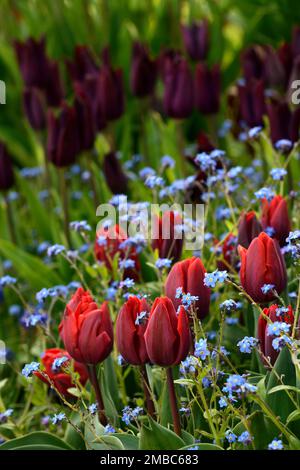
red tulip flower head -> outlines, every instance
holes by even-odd
[[[146,330],[150,309],[145,299],[140,299],[135,296],[131,296],[121,309],[118,315],[116,323],[116,339],[118,350],[127,363],[134,365],[141,365],[150,361],[146,350],[144,335]]]
[[[144,336],[148,355],[152,363],[160,366],[167,367],[179,364],[188,354],[191,344],[191,336],[189,326],[189,320],[186,312],[183,306],[180,306],[178,315],[172,302],[168,297],[161,297],[156,299],[152,307],[146,331]]]
[[[97,364],[105,360],[112,350],[113,346],[113,328],[107,303],[103,303],[100,308],[96,304],[89,293],[81,288],[79,288],[68,303],[65,310],[63,319],[59,327],[60,335],[64,343],[66,349],[72,358],[79,362],[86,364]]]
[[[250,212],[242,214],[239,222],[238,229],[238,244],[244,247],[244,248],[248,248],[252,240],[260,234],[262,230],[262,227],[256,216],[254,211],[250,211]]]
[[[287,238],[291,229],[291,225],[289,217],[287,203],[285,199],[281,196],[277,194],[270,202],[265,199],[262,202],[262,225],[264,229],[271,227],[274,231],[274,236],[279,242],[280,246],[284,245]]]
[[[183,293],[189,293],[193,296],[198,296],[199,298],[194,304],[197,315],[199,319],[203,319],[209,312],[210,298],[210,289],[203,284],[204,277],[206,272],[202,262],[199,258],[193,257],[176,263],[172,268],[167,278],[165,286],[165,294],[172,301],[176,310],[181,304],[181,300],[176,295],[177,288],[182,288]]]
[[[50,386],[52,382],[59,393],[65,396],[69,396],[68,389],[74,386],[71,375],[64,369],[70,365],[71,358],[67,351],[57,348],[47,349],[43,354],[42,359],[42,365],[45,367],[41,370],[51,379],[49,380],[39,371],[35,372],[35,375]],[[74,371],[78,373],[80,377],[80,383],[84,386],[88,378],[87,372],[85,366],[79,362],[74,362]]]
[[[153,220],[153,227],[154,229],[152,234],[153,238],[152,245],[152,249],[158,249],[160,259],[161,258],[168,258],[174,261],[178,261],[181,255],[183,246],[182,220],[181,216],[173,211],[167,211],[163,213],[162,217],[156,216]]]
[[[255,302],[263,303],[273,300],[275,297],[273,290],[263,294],[262,287],[265,285],[274,285],[273,289],[279,294],[285,289],[287,282],[287,276],[285,262],[283,257],[277,240],[272,239],[264,232],[263,232],[252,241],[248,249],[239,246],[239,252],[241,259],[240,278],[242,286]]]

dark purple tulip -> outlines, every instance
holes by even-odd
[[[56,107],[60,106],[64,96],[64,92],[62,84],[60,77],[59,68],[57,63],[53,61],[48,61],[48,75],[47,84],[45,90],[48,105],[52,107]]]
[[[285,88],[287,87],[290,75],[293,65],[293,57],[291,45],[288,43],[283,43],[278,49],[277,54],[285,72]]]
[[[113,194],[121,194],[126,193],[128,180],[126,175],[123,170],[121,164],[118,159],[114,152],[109,152],[111,153],[106,154],[104,158],[103,166],[103,170],[106,181],[109,187]]]
[[[92,110],[94,125],[96,130],[100,131],[105,128],[107,122],[105,114],[104,104],[101,98],[101,93],[100,72],[88,74],[80,85],[84,90],[89,99]]]
[[[299,56],[300,54],[300,26],[296,26],[293,28],[292,39],[292,46],[291,44],[293,56],[295,58]]]
[[[80,150],[88,150],[92,148],[94,143],[96,133],[95,128],[94,116],[90,98],[81,83],[77,82],[75,85],[75,100],[74,104],[77,116],[78,132]]]
[[[191,72],[185,59],[179,58],[172,61],[170,60],[165,63],[164,92],[164,109],[166,114],[171,117],[177,119],[181,119],[189,117],[193,109],[193,80]]]
[[[284,87],[286,77],[284,68],[280,60],[279,56],[272,46],[268,45],[264,45],[264,59],[263,63],[264,69],[263,74],[264,72],[264,78],[266,86],[275,87]]]
[[[166,49],[164,49],[160,54],[158,58],[158,67],[160,75],[163,81],[164,81],[169,70],[169,69],[173,62],[178,62],[182,59],[182,55],[180,51],[170,48]]]
[[[262,125],[263,121],[263,115],[265,114],[265,110],[264,85],[262,80],[251,79],[247,82],[245,81],[241,81],[238,83],[239,107],[239,111],[240,117],[250,128],[255,126]]]
[[[36,130],[40,130],[45,128],[46,122],[46,115],[45,117],[46,107],[45,98],[41,90],[32,86],[31,88],[25,88],[23,95],[23,105],[26,116],[32,128]]]
[[[204,20],[198,23],[194,22],[189,26],[183,24],[181,28],[183,40],[185,48],[191,59],[197,61],[201,61],[205,60],[208,52],[209,44],[209,33],[208,22],[205,18]]]
[[[154,90],[156,82],[157,74],[157,65],[156,61],[151,59],[147,50],[146,47],[139,43],[135,43],[133,46],[132,60],[131,67],[131,75],[130,79],[131,85],[131,89],[133,94],[138,97],[143,97],[152,94]]]
[[[270,122],[271,138],[274,145],[278,140],[282,139],[286,139],[290,140],[294,142],[298,141],[299,137],[300,117],[300,108],[298,108],[293,111],[291,111],[287,103],[288,102],[272,99],[267,105],[267,114]]]
[[[2,143],[0,141],[0,190],[3,191],[9,190],[13,185],[14,183],[14,176],[12,162],[11,158],[6,149],[6,146]]]
[[[195,76],[195,103],[196,107],[201,113],[206,114],[214,114],[219,111],[220,103],[221,80],[220,73],[220,68],[218,64],[215,64],[210,70],[205,63],[198,63],[196,67]]]
[[[56,117],[51,109],[48,113],[48,128],[47,151],[48,158],[56,167],[65,167],[73,164],[79,151],[78,130],[78,123],[75,108],[69,106],[65,103],[63,103],[59,115]]]
[[[68,70],[70,76],[73,81],[83,81],[85,77],[89,74],[95,73],[99,70],[89,49],[85,46],[76,46],[74,54],[74,60],[67,60],[66,63]]]
[[[294,81],[298,80],[299,82],[300,78],[300,56],[296,58],[295,58],[293,62],[292,68],[290,72],[289,81],[288,83],[286,97],[288,102],[292,103],[292,96],[295,91],[295,90],[292,86]]]
[[[107,48],[103,52],[103,64],[100,70],[99,83],[99,87],[100,99],[103,107],[104,115],[107,120],[116,120],[123,114],[124,110],[124,94],[122,74],[122,69],[113,69],[113,68],[110,62],[109,54]]]
[[[43,88],[47,85],[48,71],[48,62],[45,49],[45,39],[36,40],[32,38],[28,38],[25,42],[15,41],[14,45],[20,69],[25,85],[29,87],[36,87]]]
[[[264,78],[264,71],[263,60],[264,56],[263,47],[255,45],[244,50],[241,55],[241,64],[244,78],[247,81],[254,78],[258,80]]]

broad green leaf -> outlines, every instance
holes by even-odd
[[[140,437],[139,450],[172,450],[179,449],[184,447],[185,443],[182,438],[169,429],[160,425],[150,418],[149,419],[150,428],[143,425],[141,430]]]
[[[4,443],[0,446],[0,450],[57,450],[73,450],[66,442],[52,434],[44,432],[34,432],[24,436],[20,438],[13,439]]]

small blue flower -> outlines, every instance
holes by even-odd
[[[207,347],[207,339],[201,339],[197,342],[195,342],[195,348],[194,355],[204,361],[206,358],[210,356],[210,353]]]
[[[237,303],[233,299],[229,299],[227,300],[226,300],[219,305],[221,310],[225,310],[226,312],[230,312],[236,310],[237,308]]]
[[[223,271],[215,270],[214,272],[210,273],[205,273],[204,280],[203,282],[206,287],[210,287],[214,288],[215,287],[217,283],[223,283],[228,277],[228,273],[227,271]]]
[[[293,145],[292,141],[291,141],[287,139],[279,139],[275,144],[275,146],[276,150],[281,151],[279,152],[285,153],[290,151]]]
[[[283,168],[275,168],[270,171],[270,174],[274,181],[282,181],[287,174],[287,171]]]
[[[248,131],[248,135],[250,139],[252,139],[257,138],[260,134],[262,130],[262,127],[260,126],[256,126],[252,128]]]
[[[88,232],[92,230],[91,226],[88,224],[86,220],[81,220],[83,221],[74,221],[70,222],[70,229],[75,231],[78,232]]]
[[[180,366],[180,370],[181,374],[185,375],[186,374],[194,374],[200,365],[198,358],[197,358],[193,356],[188,356],[185,360],[181,362]]]
[[[175,297],[177,299],[181,299],[183,295],[183,289],[182,287],[178,287],[176,290]]]
[[[257,199],[266,199],[269,201],[270,201],[274,198],[275,194],[275,193],[272,188],[264,187],[254,193]]]
[[[121,289],[125,288],[129,289],[133,287],[134,287],[135,283],[133,279],[130,278],[126,278],[126,279],[120,282],[119,287]]]
[[[220,398],[218,403],[219,403],[220,408],[224,408],[228,406],[227,400],[223,397]]]
[[[47,254],[49,257],[56,256],[59,254],[60,254],[66,250],[66,249],[63,245],[57,244],[50,246],[47,250]]]
[[[227,430],[225,434],[225,437],[229,443],[233,443],[236,442],[237,438],[236,434],[234,434],[231,430]]]
[[[63,421],[66,417],[65,413],[61,412],[57,414],[53,414],[55,415],[51,418],[52,425],[53,423],[54,425],[59,423]]]
[[[8,408],[7,410],[1,413],[0,414],[0,424],[2,424],[6,423],[8,419],[12,414],[14,410],[12,408]]]
[[[284,335],[274,339],[272,342],[272,346],[274,350],[279,351],[284,347],[287,345],[293,346],[293,342],[291,338],[286,335]]]
[[[135,321],[135,325],[143,325],[147,320],[149,316],[149,313],[146,311],[141,311],[137,316]]]
[[[3,287],[13,285],[17,283],[17,279],[9,275],[6,275],[0,278],[0,286]]]
[[[121,270],[126,269],[133,269],[135,266],[135,261],[131,259],[125,259],[123,260],[119,260],[119,267]]]
[[[266,295],[267,294],[275,288],[275,285],[273,284],[264,284],[261,288],[262,293]]]
[[[111,434],[116,432],[115,428],[111,425],[109,424],[105,426],[104,430],[104,434]]]
[[[250,444],[252,444],[251,443],[253,439],[249,432],[248,431],[244,431],[238,438],[238,442],[242,443],[246,446]]]
[[[21,305],[15,304],[14,304],[9,307],[9,314],[12,316],[18,316],[22,313],[22,309]]]
[[[98,410],[98,406],[97,403],[92,403],[92,404],[88,406],[88,408],[89,412],[93,415],[96,414],[97,410]]]
[[[69,358],[66,356],[62,356],[62,357],[54,359],[53,364],[52,362],[52,367],[51,367],[53,372],[57,372],[61,370],[62,365],[69,361]]]
[[[158,259],[155,264],[155,265],[159,270],[171,268],[170,267],[172,263],[172,260],[167,258],[158,258]]]
[[[291,325],[286,323],[287,322],[282,322],[278,321],[280,322],[273,322],[272,324],[268,324],[267,329],[267,335],[281,336],[281,333],[288,334],[290,330]]]
[[[284,447],[283,446],[282,440],[275,438],[268,446],[268,450],[283,450]]]
[[[22,375],[26,377],[27,378],[32,376],[33,372],[38,371],[40,367],[40,363],[36,362],[32,362],[30,363],[25,365],[22,370]]]
[[[168,155],[166,155],[161,158],[161,164],[162,168],[174,168],[175,164],[175,162],[173,158]]]
[[[252,337],[245,336],[244,338],[237,343],[238,348],[239,346],[240,352],[249,354],[251,353],[253,348],[257,345],[258,341],[256,338]]]
[[[181,407],[179,410],[179,412],[183,414],[183,415],[190,416],[191,412],[191,409],[188,407]]]

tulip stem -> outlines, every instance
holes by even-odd
[[[100,387],[99,380],[98,382],[97,374],[96,365],[92,364],[91,365],[87,365],[87,368],[89,376],[90,381],[94,389],[96,397],[98,408],[98,414],[100,423],[104,426],[106,426],[108,422],[107,419],[105,412],[104,404]]]
[[[13,210],[12,212],[11,202],[9,198],[9,197],[8,193],[5,197],[6,208],[8,225],[9,230],[10,234],[11,241],[15,244],[17,243],[15,227],[13,216]]]
[[[155,416],[155,408],[154,403],[151,396],[151,392],[147,371],[145,365],[141,365],[140,370],[141,371],[143,387],[146,400],[146,401],[147,410],[149,414],[153,419]]]
[[[169,367],[166,370],[167,377],[167,381],[169,392],[169,396],[170,402],[173,421],[174,429],[175,433],[179,436],[181,435],[181,430],[180,419],[178,410],[177,401],[174,383],[173,378],[172,369],[173,368]]]
[[[59,173],[60,187],[62,202],[63,209],[64,223],[64,230],[67,243],[69,248],[71,248],[71,240],[69,224],[69,215],[68,196],[68,192],[65,178],[65,174],[64,169],[59,169]]]

